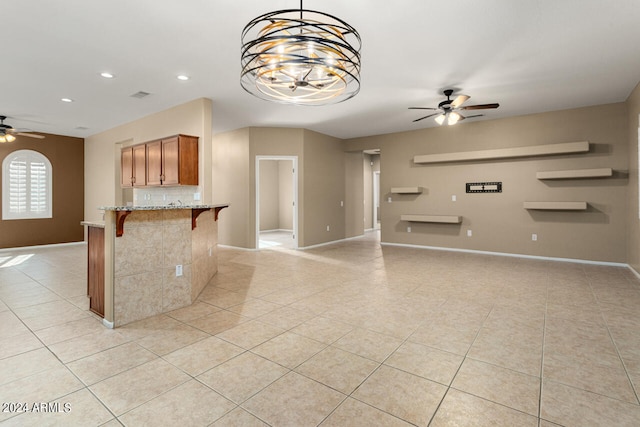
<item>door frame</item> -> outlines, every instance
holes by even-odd
[[[381,228],[378,224],[378,209],[376,209],[380,207],[380,171],[373,171],[372,180],[372,189],[373,193],[372,200],[373,209],[372,222],[372,229],[376,230]]]
[[[292,161],[293,173],[292,172],[293,210],[293,248],[296,249],[298,248],[298,192],[298,156],[279,156],[257,155],[255,162],[255,220],[255,248],[259,250],[260,224],[260,161],[267,160],[276,160],[274,161],[287,160]]]

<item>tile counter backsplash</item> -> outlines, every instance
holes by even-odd
[[[125,197],[124,204],[131,203],[135,206],[157,206],[168,205],[171,203],[178,204],[181,202],[186,205],[201,204],[202,193],[198,186],[180,186],[176,187],[154,187],[136,188],[132,189],[132,196]],[[196,199],[196,194],[200,195],[200,199]]]

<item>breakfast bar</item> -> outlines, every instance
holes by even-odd
[[[210,280],[217,272],[217,214],[229,204],[209,205],[125,206],[108,206],[98,208],[105,211],[104,224],[87,223],[89,239],[89,276],[88,291],[92,311],[103,316],[103,323],[111,328],[184,307],[193,303]],[[92,268],[97,274],[91,274],[92,264],[96,259],[104,261],[102,274],[99,265]],[[103,243],[98,237],[97,244],[92,245],[91,236],[98,236],[103,233]],[[92,279],[99,282],[102,277],[104,292],[99,289],[100,283],[91,284]]]

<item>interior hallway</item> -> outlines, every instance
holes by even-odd
[[[77,245],[0,252],[0,402],[69,402],[70,413],[0,413],[2,425],[107,425],[322,426],[497,425],[537,426],[638,425],[640,376],[640,282],[629,270],[621,268],[436,251],[380,245],[375,231],[364,237],[303,251],[277,250],[247,251],[219,248],[219,273],[193,306],[108,331],[86,308],[86,245]]]

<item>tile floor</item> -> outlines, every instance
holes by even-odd
[[[283,231],[278,230],[274,231],[263,231],[259,233],[259,249],[280,249],[285,248],[294,249],[294,244],[293,233],[290,231]]]
[[[361,238],[304,251],[278,249],[253,252],[220,248],[219,273],[193,306],[113,330],[106,329],[86,310],[84,245],[0,252],[0,423],[8,426],[83,425],[343,426],[640,426],[640,282],[626,268],[620,268],[380,246],[375,231]],[[61,411],[17,413],[11,403],[32,404],[59,403]]]

